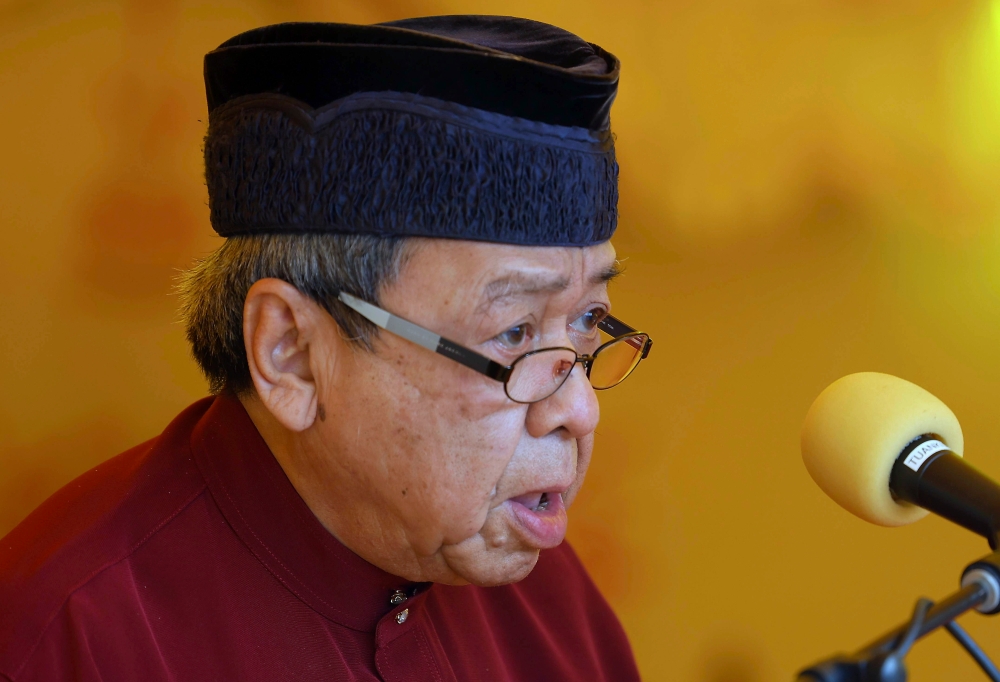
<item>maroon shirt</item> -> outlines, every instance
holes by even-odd
[[[392,680],[445,682],[455,680],[637,680],[638,673],[623,629],[567,544],[543,552],[534,571],[519,584],[490,588],[411,583],[380,570],[349,551],[322,527],[291,485],[237,399],[225,395],[189,406],[160,436],[102,464],[61,489],[0,542],[0,677],[20,682],[69,680],[132,681],[263,680]]]

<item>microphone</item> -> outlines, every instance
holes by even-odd
[[[845,376],[827,387],[815,400],[806,417],[801,436],[802,459],[813,480],[837,503],[866,521],[885,526],[900,526],[920,519],[930,511],[985,537],[996,551],[1000,532],[1000,486],[962,459],[964,440],[958,420],[946,405],[921,387],[891,375],[866,372]]]

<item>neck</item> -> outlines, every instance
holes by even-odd
[[[274,457],[297,492],[322,525],[343,544],[345,544],[336,531],[335,515],[327,501],[331,497],[323,484],[329,475],[315,470],[318,458],[310,456],[308,444],[310,429],[301,433],[293,432],[281,424],[267,409],[254,393],[239,398],[252,421]]]

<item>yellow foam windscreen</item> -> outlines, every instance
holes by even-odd
[[[846,376],[829,385],[813,403],[806,417],[801,436],[801,446],[804,463],[812,478],[832,499],[852,513],[870,522],[886,526],[905,525],[921,518],[928,512],[911,504],[894,500],[889,490],[889,478],[894,462],[908,443],[921,435],[932,433],[939,435],[952,452],[962,456],[964,443],[958,419],[943,402],[919,386],[887,374],[865,372]]]

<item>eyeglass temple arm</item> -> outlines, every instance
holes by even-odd
[[[598,327],[613,337],[616,338],[632,334],[641,333],[620,320],[610,315],[607,315],[598,322]],[[648,334],[642,350],[642,359],[645,359],[649,354],[652,344],[652,340]]]
[[[341,291],[338,295],[339,300],[374,324],[409,341],[449,358],[489,377],[503,382],[510,376],[511,369],[420,326],[369,303]]]

